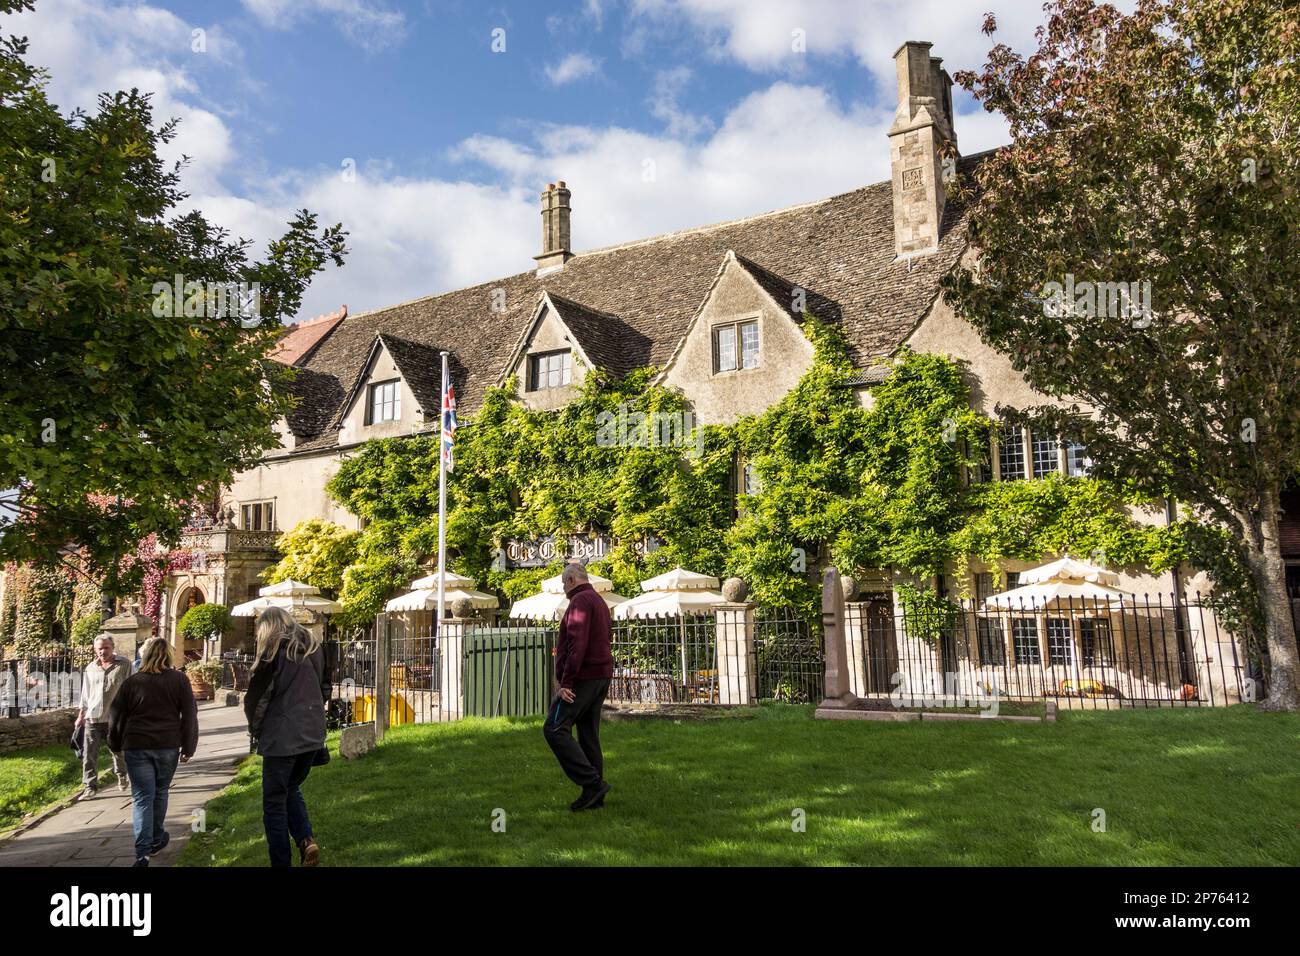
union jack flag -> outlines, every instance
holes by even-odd
[[[455,433],[457,428],[456,407],[456,401],[454,387],[447,376],[444,386],[442,402],[441,452],[447,473],[453,472],[453,449]]]

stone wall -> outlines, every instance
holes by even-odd
[[[71,737],[76,716],[76,708],[66,708],[13,718],[0,718],[0,754],[28,748],[68,743]]]

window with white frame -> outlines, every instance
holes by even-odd
[[[1032,445],[1032,473],[1034,478],[1042,478],[1049,474],[1059,472],[1059,453],[1057,439],[1053,434],[1034,429],[1031,433]]]
[[[391,380],[370,385],[370,394],[368,420],[367,424],[378,424],[384,422],[399,420],[401,414],[400,399],[400,380]]]
[[[999,440],[999,460],[1001,480],[1005,481],[1025,479],[1026,475],[1025,451],[1023,431],[1019,425],[1007,424],[1002,429]]]
[[[713,367],[714,373],[754,368],[758,366],[760,351],[759,326],[756,320],[713,326],[712,333]]]
[[[1048,659],[1050,665],[1072,665],[1074,657],[1071,621],[1067,618],[1048,618],[1046,623],[1047,627]]]
[[[529,355],[529,390],[534,391],[565,386],[572,382],[572,354],[570,349]]]
[[[1041,649],[1037,618],[1015,618],[1011,621],[1015,664],[1041,664]]]
[[[258,502],[241,503],[241,520],[243,529],[256,531],[269,530],[274,530],[274,501],[262,501]]]
[[[1067,474],[1071,477],[1085,477],[1091,472],[1092,462],[1088,456],[1086,446],[1078,442],[1069,442],[1066,446],[1066,458]]]

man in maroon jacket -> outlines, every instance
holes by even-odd
[[[607,694],[613,669],[609,607],[589,583],[585,568],[579,564],[567,564],[562,579],[569,604],[561,623],[556,649],[555,674],[558,691],[550,706],[544,726],[544,736],[570,780],[582,787],[582,792],[569,808],[574,811],[601,807],[611,786],[603,779],[603,759],[599,742],[601,708]],[[578,736],[576,743],[571,733],[576,725]]]

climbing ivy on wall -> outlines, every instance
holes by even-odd
[[[3,601],[0,605],[0,647],[9,646],[18,654],[38,654],[54,645],[67,645],[72,637],[74,624],[83,617],[97,614],[101,600],[100,588],[81,569],[79,557],[72,555],[67,565],[45,566],[10,562],[2,569],[6,582]]]
[[[493,567],[494,548],[506,539],[595,530],[608,531],[619,543],[593,570],[613,579],[620,593],[637,594],[639,580],[678,564],[717,576],[740,575],[750,584],[753,600],[813,609],[819,592],[816,575],[792,569],[794,548],[805,549],[810,573],[831,562],[846,574],[889,567],[925,578],[975,557],[995,565],[1007,559],[1034,559],[1066,549],[1085,556],[1103,551],[1110,565],[1166,570],[1185,555],[1186,524],[1144,525],[1128,517],[1124,491],[1084,477],[963,485],[965,449],[986,446],[995,424],[973,412],[959,365],[946,357],[903,351],[867,407],[857,400],[840,331],[805,316],[804,328],[814,347],[814,364],[791,393],[765,412],[728,426],[706,426],[686,448],[660,445],[636,428],[639,415],[681,416],[687,409],[682,395],[651,382],[651,368],[615,380],[596,370],[586,377],[575,400],[555,411],[531,411],[513,398],[513,382],[489,391],[477,416],[457,433],[456,468],[449,483],[448,541],[451,567],[515,599],[533,591],[556,568],[508,570]],[[370,441],[341,465],[328,490],[340,503],[369,522],[356,541],[357,559],[342,575],[343,623],[367,620],[437,552],[437,436]],[[754,494],[732,497],[737,454],[753,466],[759,484]],[[632,544],[653,535],[661,548],[638,556]],[[608,442],[612,417],[619,441]]]

